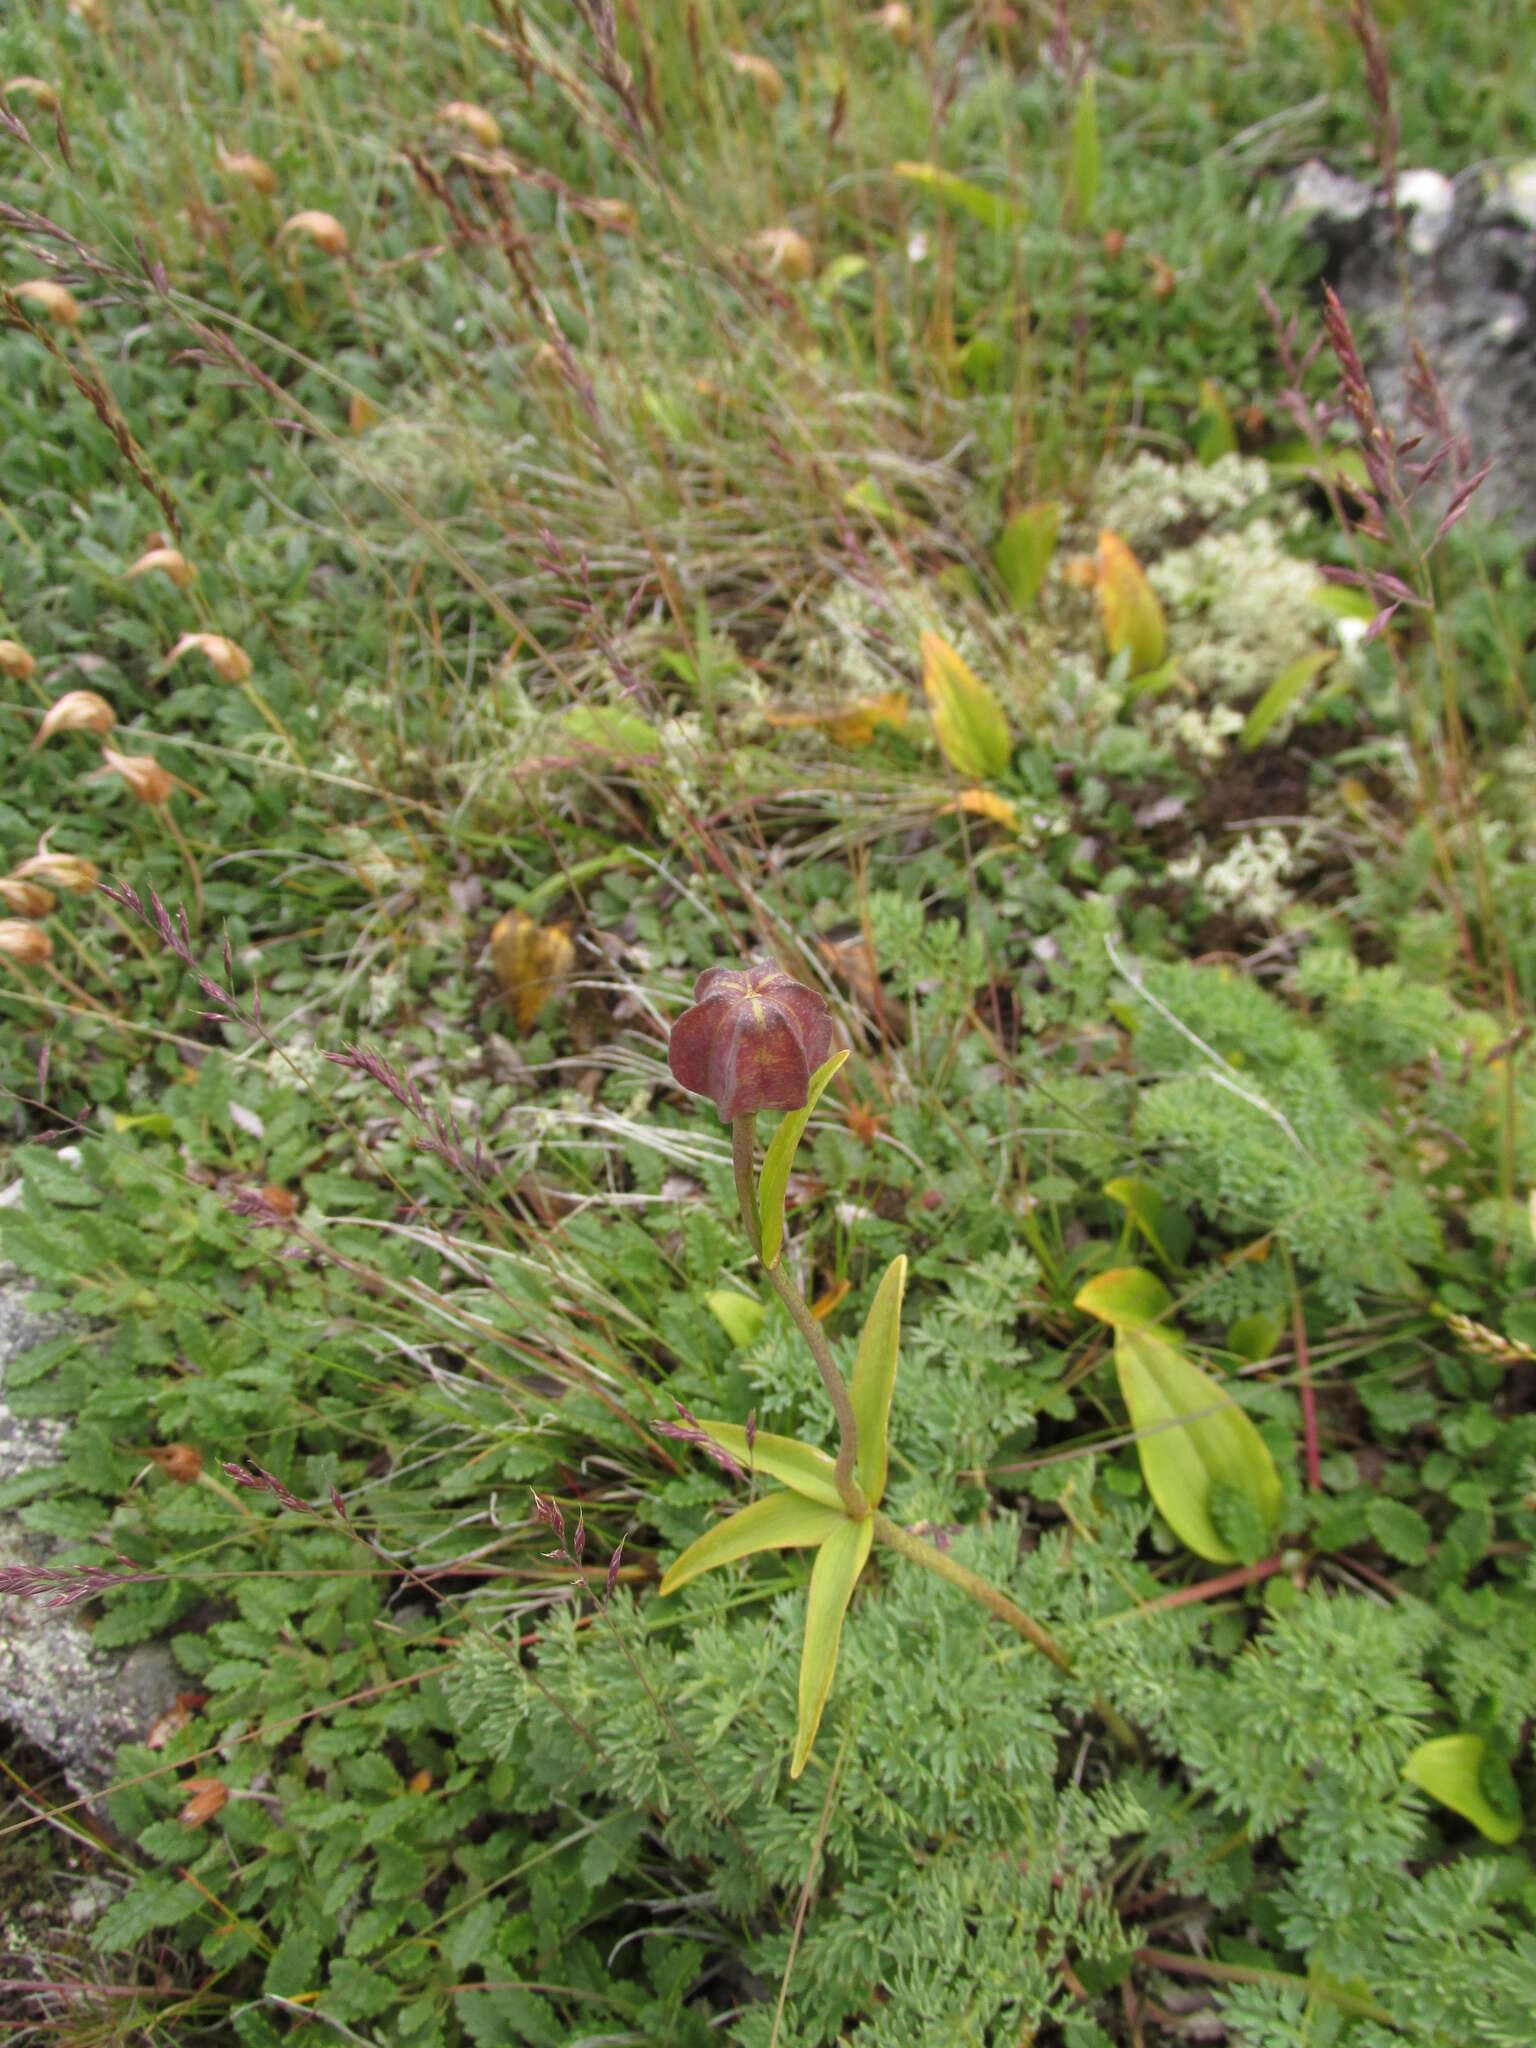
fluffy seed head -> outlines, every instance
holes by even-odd
[[[725,1121],[763,1109],[795,1110],[806,1106],[811,1076],[830,1056],[833,1025],[824,998],[768,961],[756,961],[743,968],[713,968],[702,973],[695,984],[695,1003],[672,1025],[668,1057],[672,1076],[689,1092],[709,1096]]]

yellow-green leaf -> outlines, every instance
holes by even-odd
[[[1516,1796],[1513,1812],[1500,1812],[1487,1798],[1483,1783],[1490,1757],[1484,1737],[1470,1732],[1435,1738],[1420,1745],[1409,1755],[1402,1768],[1402,1775],[1441,1804],[1471,1822],[1486,1838],[1503,1847],[1515,1842],[1521,1831],[1522,1821]]]
[[[1270,1454],[1254,1425],[1218,1381],[1200,1370],[1168,1339],[1149,1328],[1123,1325],[1115,1331],[1115,1360],[1120,1386],[1135,1431],[1143,1476],[1156,1507],[1181,1541],[1199,1555],[1213,1562],[1238,1563],[1241,1554],[1220,1536],[1212,1515],[1212,1492],[1221,1487],[1242,1498],[1267,1529],[1277,1524],[1282,1504],[1282,1487]]]
[[[785,1195],[795,1153],[810,1116],[826,1086],[849,1056],[846,1048],[836,1052],[811,1076],[805,1108],[785,1114],[767,1149],[759,1181],[759,1207],[763,1262],[770,1267],[776,1264],[782,1249]]]
[[[821,1545],[813,1568],[809,1594],[799,1687],[799,1721],[790,1777],[799,1777],[809,1756],[832,1683],[843,1617],[873,1542],[873,1517],[853,1520],[844,1516]]]
[[[1193,1228],[1186,1216],[1166,1201],[1150,1183],[1136,1178],[1117,1178],[1105,1184],[1102,1192],[1126,1208],[1131,1218],[1155,1251],[1170,1266],[1180,1266],[1188,1252],[1193,1238]]]
[[[565,713],[560,723],[566,738],[578,746],[621,756],[637,757],[658,754],[662,746],[662,737],[657,728],[639,714],[619,706],[605,705],[580,705]]]
[[[1091,68],[1085,75],[1080,89],[1073,122],[1071,176],[1071,196],[1079,225],[1087,223],[1091,218],[1100,182],[1101,157],[1096,107],[1095,77]]]
[[[706,1298],[706,1304],[734,1346],[741,1348],[751,1344],[761,1332],[767,1312],[763,1303],[756,1298],[730,1288],[712,1291]]]
[[[1199,405],[1196,413],[1194,434],[1196,459],[1204,466],[1209,466],[1237,449],[1237,433],[1230,409],[1219,386],[1212,379],[1203,379],[1199,387]]]
[[[1097,579],[1106,645],[1112,657],[1128,651],[1132,677],[1156,668],[1163,662],[1166,643],[1166,626],[1162,608],[1131,548],[1113,531],[1102,529],[1098,541]]]
[[[1025,209],[1019,202],[962,178],[929,161],[901,161],[892,165],[893,174],[908,183],[930,192],[945,203],[965,212],[993,229],[1002,230],[1025,219]]]
[[[878,1288],[861,1334],[850,1391],[850,1396],[858,1428],[857,1479],[871,1506],[878,1506],[884,1492],[887,1476],[888,1420],[898,1361],[901,1310],[908,1260],[901,1254],[891,1263]]]
[[[704,1419],[697,1425],[745,1470],[766,1475],[812,1501],[841,1508],[841,1500],[835,1485],[835,1462],[823,1452],[801,1441],[757,1430],[749,1451],[743,1425]]]
[[[1025,506],[1008,521],[993,548],[993,562],[1015,609],[1023,613],[1032,607],[1042,585],[1058,539],[1061,508],[1059,502],[1049,500]]]
[[[931,708],[935,730],[943,752],[959,774],[979,781],[999,776],[1007,768],[1010,752],[1010,734],[1005,716],[993,693],[981,682],[955,650],[936,633],[925,631],[920,638],[924,689]]]
[[[766,1495],[709,1529],[674,1560],[661,1581],[660,1594],[665,1597],[705,1572],[764,1550],[818,1546],[841,1525],[851,1526],[840,1509],[832,1509],[789,1490]]]
[[[1303,697],[1317,678],[1335,658],[1335,651],[1330,649],[1314,650],[1286,668],[1270,685],[1249,713],[1240,733],[1240,745],[1245,751],[1256,748],[1279,719]]]
[[[1172,1296],[1155,1274],[1139,1267],[1114,1268],[1096,1276],[1085,1284],[1074,1298],[1074,1306],[1112,1327],[1149,1327],[1161,1321],[1172,1306]]]

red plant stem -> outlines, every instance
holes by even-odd
[[[1260,1562],[1183,1588],[1152,1601],[1134,1611],[1144,1614],[1176,1608],[1210,1599],[1261,1582],[1284,1568],[1284,1560],[1278,1555]]]
[[[1314,1492],[1321,1491],[1320,1450],[1316,1405],[1310,1370],[1310,1360],[1300,1293],[1293,1288],[1292,1305],[1293,1330],[1303,1421],[1308,1489]]]

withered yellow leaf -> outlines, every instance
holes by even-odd
[[[879,727],[901,732],[907,724],[909,705],[905,692],[893,691],[817,712],[768,711],[767,722],[785,729],[817,727],[838,745],[851,748],[869,745]]]
[[[512,911],[499,918],[491,933],[490,950],[494,972],[522,1033],[530,1032],[543,1005],[561,993],[575,963],[575,950],[567,927],[560,924],[545,928],[522,912]]]
[[[1132,676],[1154,669],[1163,661],[1166,645],[1166,625],[1162,608],[1133,552],[1119,536],[1107,529],[1101,530],[1098,544],[1098,587],[1106,644],[1112,656],[1128,650]]]
[[[924,689],[931,708],[935,732],[944,753],[957,772],[968,777],[993,778],[1004,772],[1010,756],[1010,737],[1006,718],[998,701],[948,642],[929,630],[920,637]]]
[[[957,802],[958,808],[998,824],[1015,835],[1019,834],[1020,824],[1016,809],[1011,803],[994,792],[981,788],[970,788],[961,792]]]

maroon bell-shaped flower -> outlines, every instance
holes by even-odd
[[[823,997],[770,962],[753,962],[742,968],[713,967],[697,977],[694,1004],[675,1021],[670,1034],[669,1063],[673,1076],[685,1090],[712,1098],[721,1117],[727,1121],[765,1109],[795,1110],[806,1106],[811,1076],[831,1055],[832,1021]]]

